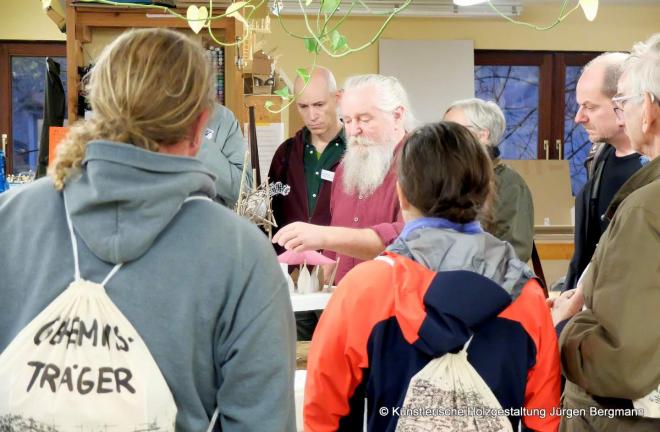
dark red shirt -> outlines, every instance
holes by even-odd
[[[371,228],[377,233],[386,247],[396,239],[403,228],[404,224],[396,191],[396,184],[397,178],[396,169],[397,163],[395,158],[389,171],[382,183],[370,196],[346,193],[343,186],[343,164],[339,165],[335,173],[330,200],[331,226],[354,228]],[[325,255],[335,259],[339,256],[340,260],[334,283],[338,283],[346,273],[363,261],[356,258],[332,252],[326,250]],[[398,144],[396,151],[397,155],[402,144]]]

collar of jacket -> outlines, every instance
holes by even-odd
[[[421,217],[406,223],[400,235],[403,239],[407,239],[408,235],[413,231],[422,228],[451,229],[458,232],[470,234],[475,234],[482,233],[483,230],[479,221],[473,221],[465,224],[452,222],[444,218],[434,217]]]
[[[660,157],[656,157],[656,158],[647,163],[632,176],[628,180],[620,189],[615,196],[607,209],[606,216],[611,220],[620,204],[631,194],[638,189],[660,179]]]

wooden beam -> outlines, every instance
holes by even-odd
[[[237,55],[241,49],[241,45],[225,47],[225,106],[233,112],[239,121],[242,129],[247,120],[247,112],[244,107],[242,70],[238,68],[236,63]],[[243,35],[243,29],[242,24],[238,21],[231,19],[225,32],[226,38],[228,42],[236,42],[236,38]]]
[[[72,5],[72,0],[67,0],[66,13],[66,29],[67,41],[66,45],[67,65],[67,108],[69,125],[73,124],[77,118],[79,81],[78,68],[81,64],[82,58],[82,51],[81,46],[76,38],[76,13],[75,9]]]
[[[156,27],[179,28],[189,28],[188,21],[171,15],[164,11],[159,9],[134,8],[126,8],[76,7],[77,18],[79,25],[107,28],[149,28]],[[210,21],[212,29],[225,29],[233,18],[227,19],[215,19]],[[184,16],[186,14],[185,10],[176,10],[176,12]]]
[[[541,260],[571,260],[574,250],[574,243],[539,243],[537,242],[536,246]]]

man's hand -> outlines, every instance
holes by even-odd
[[[568,290],[563,293],[557,298],[553,300],[548,300],[547,303],[551,308],[551,313],[554,326],[567,319],[569,319],[579,312],[582,308],[584,304],[584,299],[582,293],[582,287],[580,284],[577,289]]]
[[[300,222],[294,222],[280,229],[271,241],[278,244],[288,250],[292,250],[295,252],[301,252],[309,250],[314,250],[325,249],[325,230],[327,227]]]

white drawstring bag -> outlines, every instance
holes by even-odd
[[[660,419],[660,384],[657,389],[655,389],[650,393],[642,398],[632,401],[633,407],[639,410],[643,410],[643,417]]]
[[[462,350],[456,354],[448,353],[429,362],[425,367],[412,377],[404,400],[404,404],[400,411],[396,429],[397,432],[453,431],[470,432],[512,432],[512,425],[507,416],[493,414],[502,411],[501,405],[491,390],[467,359],[467,349],[472,338],[470,338]]]
[[[22,430],[29,425],[32,430],[72,431],[76,430],[91,431],[107,430],[122,431],[147,430],[174,431],[177,409],[170,389],[140,335],[107,295],[104,287],[123,265],[118,263],[100,284],[82,279],[79,267],[77,242],[68,213],[67,218],[74,255],[74,281],[21,331],[0,355],[0,424],[10,430]]]

